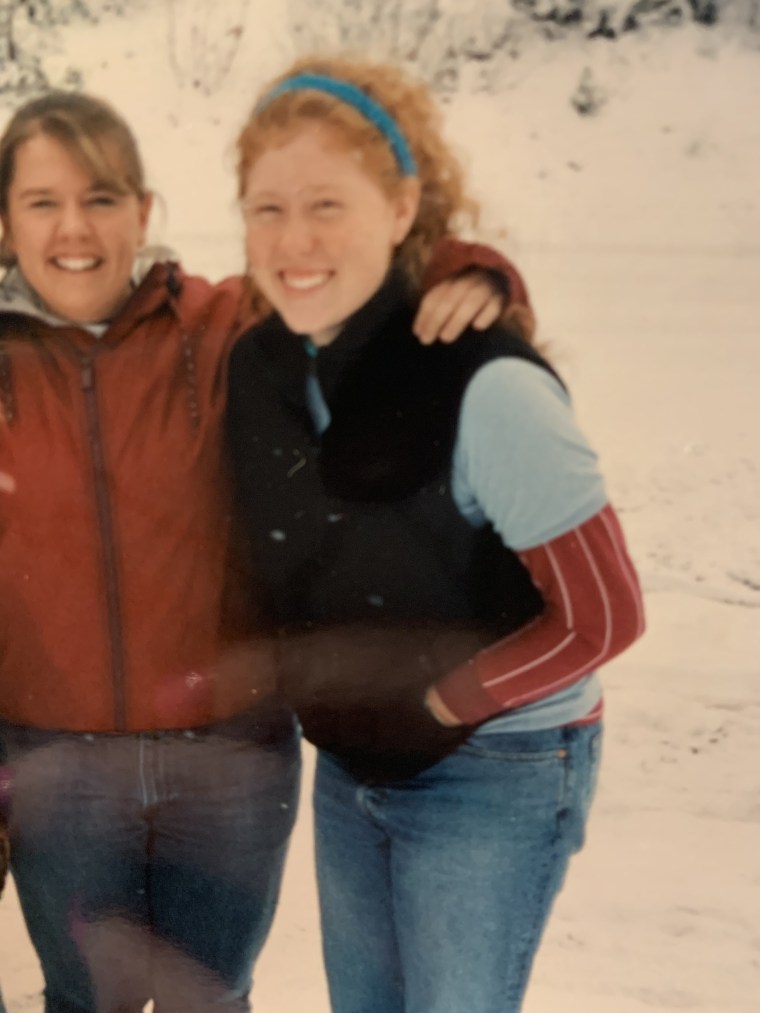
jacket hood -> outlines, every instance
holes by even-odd
[[[34,289],[30,286],[18,267],[16,264],[8,270],[0,282],[0,318],[7,314],[22,315],[36,319],[54,327],[70,327],[72,323],[61,319],[49,311]],[[177,257],[169,247],[157,245],[147,247],[138,254],[133,267],[132,282],[135,291],[157,263],[176,263]]]

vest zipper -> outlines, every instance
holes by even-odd
[[[81,385],[84,394],[88,434],[93,470],[96,505],[103,555],[110,650],[114,690],[114,722],[116,731],[126,731],[125,666],[125,660],[120,597],[112,512],[107,487],[102,435],[97,405],[94,360],[80,355]]]

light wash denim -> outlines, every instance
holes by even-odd
[[[45,975],[45,1013],[85,1013],[141,1010],[147,999],[154,998],[156,1013],[215,1010],[247,1011],[252,967],[270,928],[279,890],[286,850],[296,813],[300,769],[299,742],[292,719],[274,733],[254,740],[234,725],[221,724],[205,730],[118,735],[79,735],[0,726],[13,770],[11,828],[11,865],[27,926]]]
[[[601,739],[600,724],[479,736],[421,774],[404,782],[359,782],[329,753],[320,754],[315,785],[315,832],[324,953],[333,1013],[519,1013],[534,957],[554,899],[562,885],[569,859],[583,845],[586,820],[595,788]]]

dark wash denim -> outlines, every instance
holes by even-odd
[[[598,769],[601,727],[596,724],[529,732],[498,733],[473,737],[455,752],[421,774],[404,782],[357,781],[329,752],[320,754],[315,785],[315,824],[323,945],[333,1013],[519,1013],[534,956],[572,854],[581,848]]]
[[[252,969],[270,928],[279,891],[287,846],[296,813],[300,773],[299,741],[290,715],[262,734],[234,721],[199,730],[121,735],[91,735],[51,732],[0,725],[13,773],[11,816],[11,865],[26,922],[45,975],[45,1013],[140,1010],[151,997],[157,1013],[215,1009],[247,1011]]]

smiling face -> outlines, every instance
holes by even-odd
[[[307,125],[284,143],[265,149],[249,169],[243,198],[248,266],[254,282],[293,332],[309,335],[316,344],[326,344],[335,336],[342,324],[377,292],[387,274],[395,247],[403,240],[412,225],[418,204],[417,180],[406,180],[392,197],[387,194],[363,164],[360,151],[343,145],[335,131],[325,126]]]
[[[72,323],[85,324],[107,321],[118,311],[131,294],[130,280],[135,256],[144,239],[150,208],[150,197],[118,192],[114,186],[98,183],[61,143],[45,133],[38,133],[19,145],[16,152],[3,223],[5,247],[14,255],[25,278],[53,314]]]

